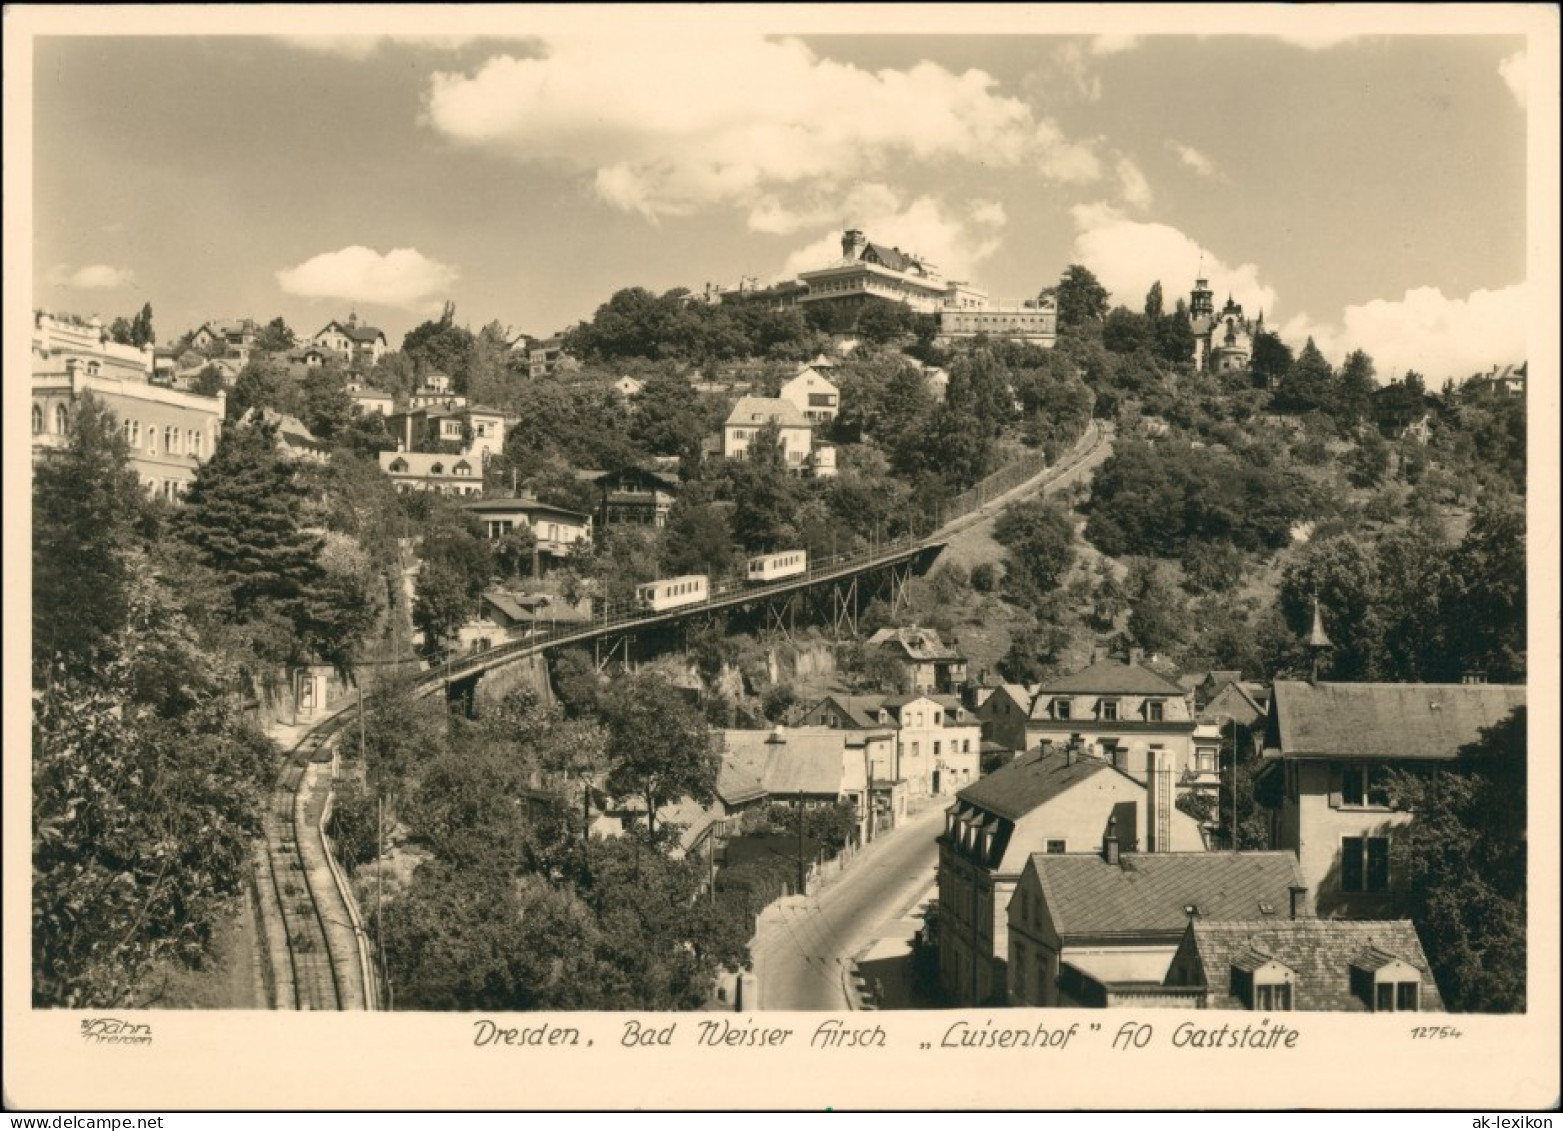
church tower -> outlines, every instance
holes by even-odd
[[[1197,319],[1202,316],[1212,318],[1214,314],[1214,292],[1209,288],[1207,278],[1198,278],[1192,292],[1189,312],[1191,319]]]

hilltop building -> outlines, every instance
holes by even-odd
[[[349,367],[358,371],[373,368],[389,349],[385,334],[378,328],[359,322],[356,312],[352,312],[345,322],[332,320],[310,338],[311,343],[345,358]]]
[[[1056,338],[1057,309],[1051,302],[993,301],[983,289],[965,281],[945,279],[933,264],[908,251],[870,241],[861,229],[847,229],[842,236],[842,256],[827,266],[798,274],[799,281],[807,288],[796,300],[805,305],[829,304],[843,309],[860,306],[872,297],[900,303],[917,312],[937,316],[941,338],[945,342],[971,338],[981,334],[1051,346]]]
[[[1242,307],[1229,296],[1219,314],[1214,307],[1214,294],[1205,278],[1198,278],[1190,297],[1189,315],[1195,339],[1194,361],[1197,368],[1218,373],[1242,371],[1247,369],[1252,358],[1254,337],[1264,329],[1262,312],[1254,323],[1246,319]]]

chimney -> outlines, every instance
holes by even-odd
[[[1293,921],[1299,918],[1299,903],[1306,895],[1308,888],[1292,884],[1289,888],[1289,907],[1290,917]]]
[[[1104,861],[1110,865],[1118,865],[1120,861],[1119,850],[1119,841],[1116,835],[1116,815],[1109,818],[1103,840],[1102,853]]]
[[[1159,747],[1151,747],[1147,753],[1147,771],[1146,778],[1147,802],[1146,853],[1163,853],[1172,851],[1171,836],[1171,797],[1172,789],[1166,751]]]
[[[1144,658],[1144,649],[1137,647],[1131,647],[1128,651],[1128,663],[1132,665],[1138,665],[1142,663]]]

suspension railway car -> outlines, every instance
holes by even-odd
[[[808,567],[808,556],[806,550],[793,550],[750,558],[747,564],[747,580],[751,583],[764,583],[798,575],[805,573]]]
[[[636,590],[637,601],[644,610],[661,611],[704,602],[709,598],[709,583],[706,575],[686,575],[668,579],[661,579],[638,586]]]

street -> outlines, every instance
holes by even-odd
[[[873,938],[876,927],[921,897],[933,881],[937,857],[935,838],[943,828],[943,813],[952,799],[940,797],[901,826],[873,842],[839,875],[831,879],[821,891],[777,901],[761,915],[752,947],[760,1010],[842,1010],[850,1008],[844,984],[850,958]]]

